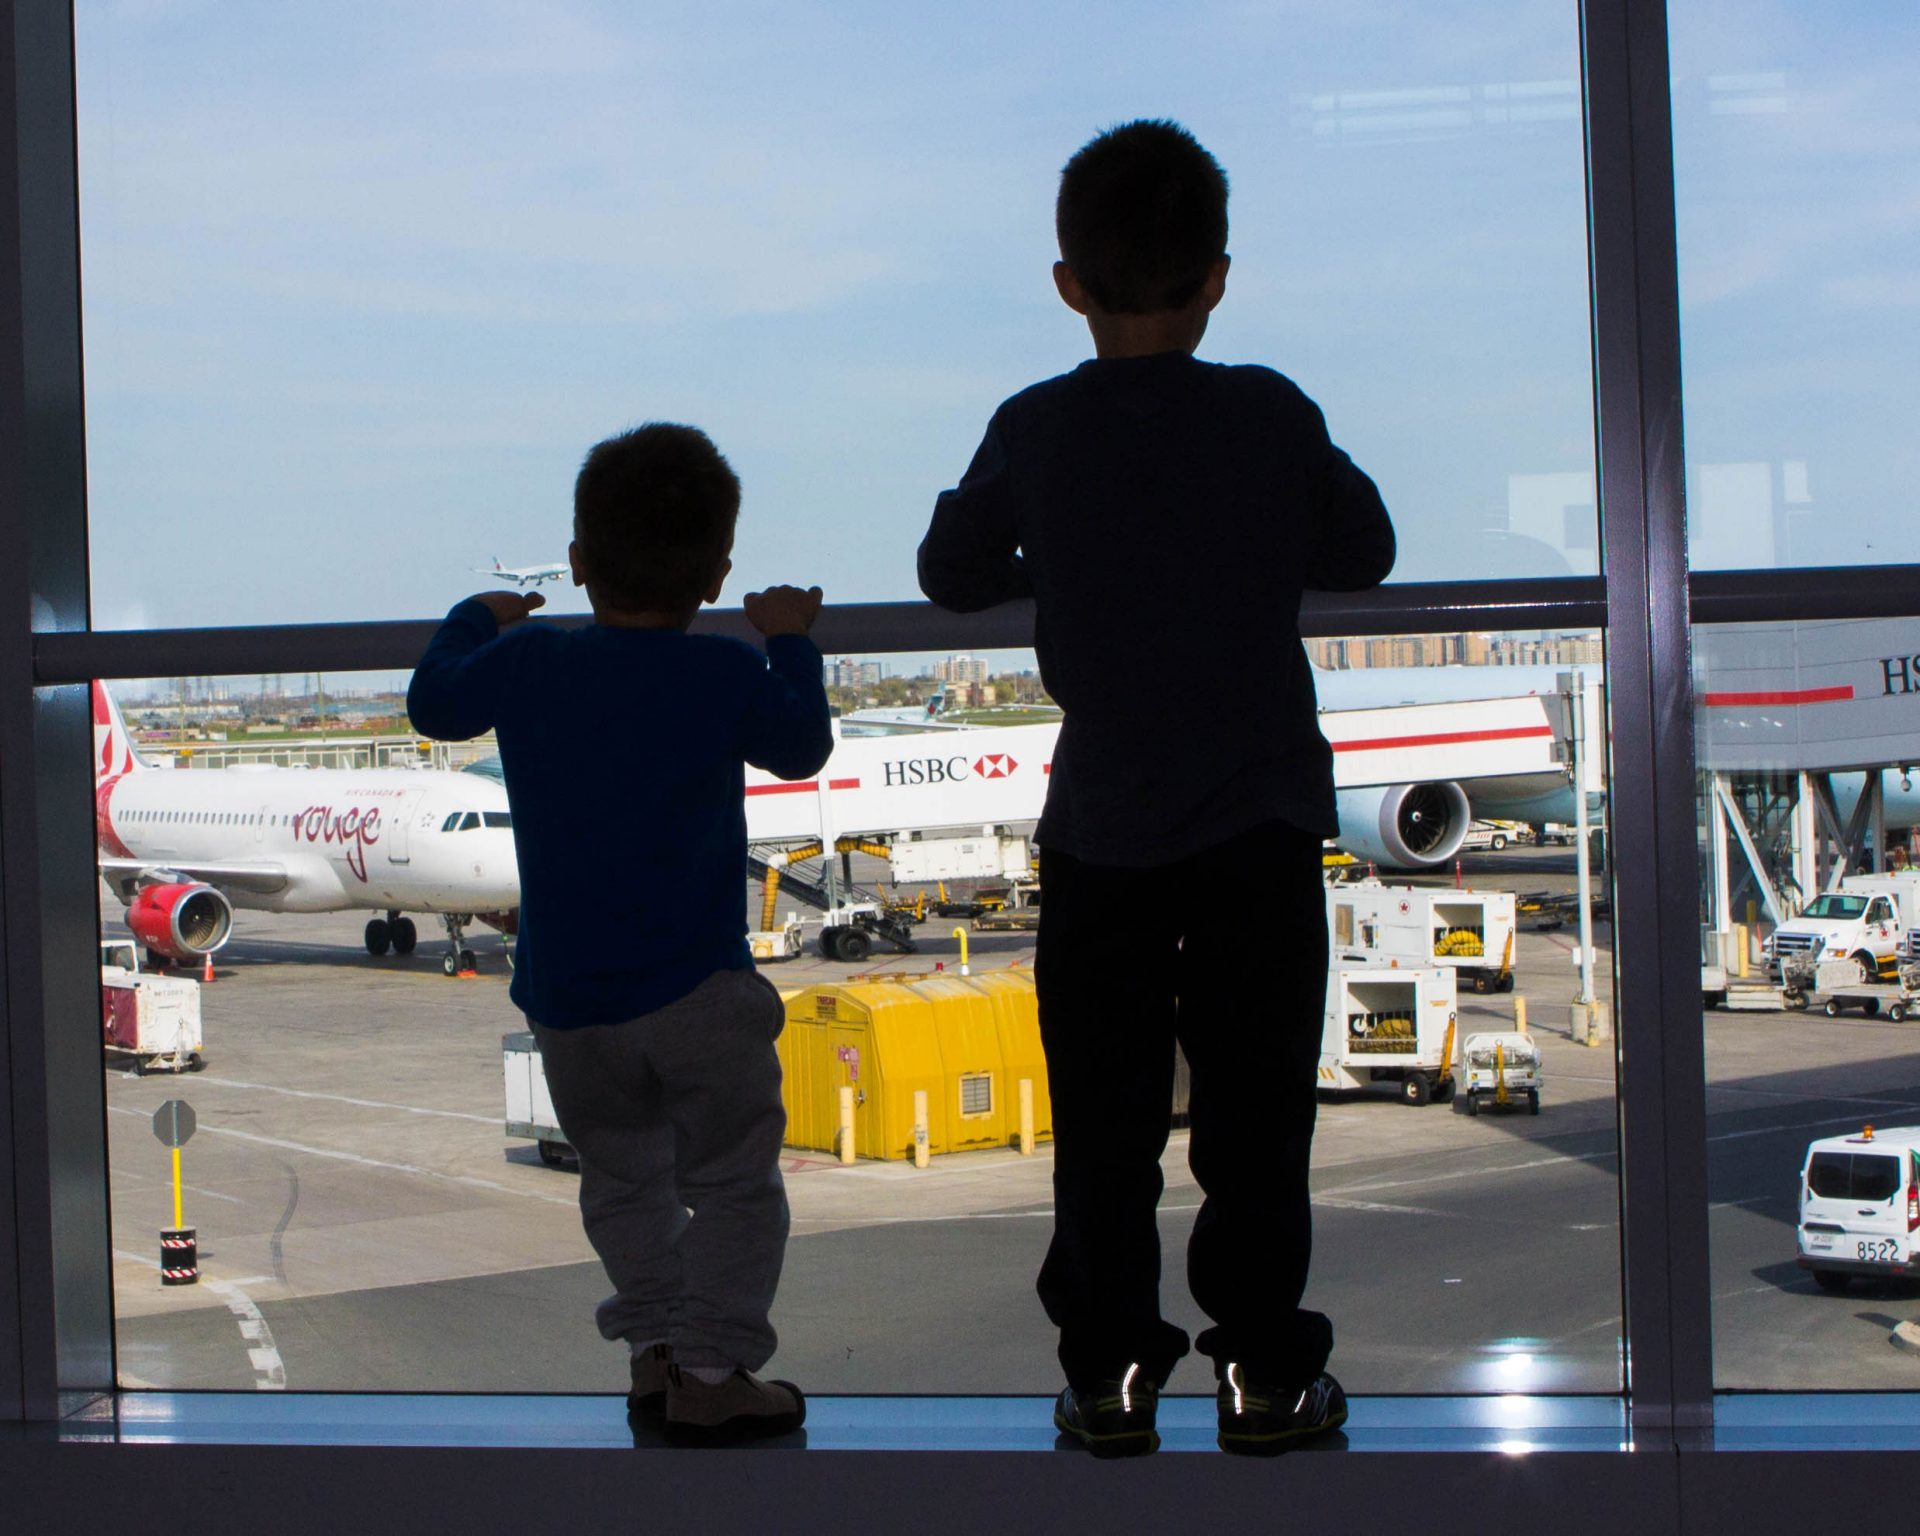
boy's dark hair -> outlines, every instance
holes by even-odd
[[[574,538],[598,599],[616,609],[635,612],[676,612],[700,602],[732,544],[740,500],[740,483],[733,469],[705,433],[691,426],[652,421],[595,445],[581,466],[574,489]]]
[[[1182,126],[1167,120],[1138,120],[1104,131],[1080,149],[1063,168],[1056,206],[1056,228],[1062,258],[1094,301],[1109,313],[1150,313],[1181,308],[1198,293],[1212,266],[1227,250],[1228,178],[1212,155]]]

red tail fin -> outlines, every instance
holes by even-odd
[[[138,756],[119,710],[102,683],[96,680],[91,685],[96,783],[103,783],[132,772],[142,771],[149,767]]]

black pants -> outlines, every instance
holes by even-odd
[[[1071,1386],[1118,1378],[1135,1361],[1162,1383],[1188,1348],[1187,1335],[1160,1312],[1159,1159],[1168,1139],[1177,1038],[1191,1068],[1189,1163],[1204,1196],[1187,1252],[1193,1299],[1213,1322],[1196,1343],[1221,1372],[1235,1360],[1249,1379],[1297,1389],[1324,1369],[1333,1339],[1326,1317],[1300,1308],[1311,1252],[1309,1168],[1328,950],[1320,839],[1275,821],[1173,865],[1136,869],[1087,864],[1053,849],[1043,853],[1044,902],[1035,963],[1042,1037],[1048,1065],[1055,1144],[1055,1233],[1037,1285],[1048,1316],[1060,1331],[1059,1356]]]

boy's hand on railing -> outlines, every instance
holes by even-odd
[[[745,618],[764,636],[801,635],[810,629],[822,606],[822,588],[815,586],[804,590],[785,585],[747,594],[742,601]]]
[[[546,599],[539,592],[526,593],[510,593],[503,591],[489,591],[476,594],[468,600],[480,602],[488,609],[502,629],[527,618],[534,609],[544,606]]]

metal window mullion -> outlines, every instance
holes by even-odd
[[[1632,1416],[1637,1436],[1682,1438],[1712,1423],[1712,1357],[1707,1231],[1704,1042],[1699,1020],[1697,849],[1681,405],[1681,364],[1665,0],[1582,0],[1596,412],[1603,562],[1607,585],[1611,782],[1624,1303]]]
[[[88,698],[84,688],[35,691],[32,630],[85,629],[89,619],[71,9],[66,0],[11,0],[0,23],[0,198],[5,252],[0,257],[0,537],[8,554],[0,570],[0,837],[4,837],[4,1110],[8,1139],[1,1163],[0,1254],[18,1288],[1,1293],[0,1417],[55,1417],[72,1393],[91,1394],[113,1386],[110,1226],[107,1213],[105,1098],[99,1051],[98,934]]]
[[[42,685],[122,678],[198,676],[260,672],[405,670],[415,664],[437,624],[436,619],[381,622],[46,634],[37,639],[34,676]],[[1310,636],[1445,633],[1461,630],[1542,629],[1563,631],[1599,627],[1605,616],[1603,588],[1597,578],[1547,578],[1534,580],[1411,584],[1355,594],[1310,594],[1302,613],[1302,630]],[[1033,644],[1033,604],[1024,601],[976,614],[950,614],[921,601],[833,605],[823,610],[812,637],[828,654],[1028,648]],[[752,641],[755,635],[738,608],[703,611],[695,628]],[[568,615],[551,622],[585,624],[585,615]]]

